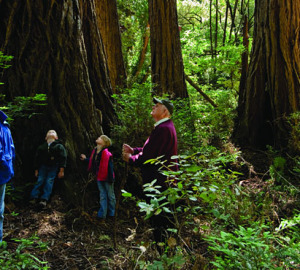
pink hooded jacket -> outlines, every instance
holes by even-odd
[[[109,160],[112,155],[108,150],[106,147],[102,152],[99,168],[97,176],[97,181],[106,181],[108,176],[108,166]],[[95,153],[95,149],[93,149],[89,160],[88,171],[91,171],[92,167],[92,165],[93,157]]]

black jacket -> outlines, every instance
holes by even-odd
[[[35,170],[36,169],[37,169],[42,165],[52,166],[56,165],[60,168],[65,168],[66,166],[67,157],[67,153],[65,148],[60,140],[55,140],[55,141],[51,143],[49,147],[48,148],[48,143],[46,142],[39,146],[36,152],[34,163]]]

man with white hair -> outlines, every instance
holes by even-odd
[[[157,179],[157,184],[161,185],[164,189],[168,187],[165,176],[158,171],[161,165],[149,164],[144,164],[144,162],[150,159],[154,159],[162,156],[161,161],[167,161],[164,163],[167,167],[172,162],[171,157],[177,154],[177,134],[172,120],[170,119],[173,112],[173,104],[167,99],[161,99],[153,98],[154,105],[152,108],[151,114],[155,122],[155,126],[143,147],[137,147],[133,148],[125,143],[123,146],[123,159],[130,164],[141,168],[142,177],[144,183],[147,183]]]
[[[177,155],[177,137],[176,130],[172,121],[170,118],[173,112],[173,104],[167,99],[161,99],[153,98],[154,105],[152,108],[151,114],[155,122],[155,126],[149,137],[141,148],[137,147],[133,148],[126,144],[123,145],[123,159],[130,164],[141,168],[142,177],[144,183],[149,183],[156,179],[156,183],[162,187],[162,190],[166,190],[169,186],[167,181],[167,177],[160,172],[161,164],[150,164],[152,163],[143,164],[150,159],[155,159],[160,157],[165,166],[170,166],[170,169],[177,170],[177,165],[172,165],[172,156]],[[156,243],[165,242],[167,235],[166,229],[173,226],[172,222],[173,218],[172,215],[163,212],[158,215],[153,215],[150,219],[151,226],[153,227],[153,233]],[[159,246],[157,244],[158,251],[163,252]]]

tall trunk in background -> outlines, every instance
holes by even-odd
[[[213,41],[212,24],[212,0],[210,0],[209,9],[209,17],[210,33],[210,45],[211,53],[211,57],[214,58],[214,54]]]
[[[97,24],[100,31],[105,50],[106,53],[110,79],[113,91],[115,93],[119,92],[118,88],[119,89],[126,87],[126,74],[123,57],[119,23],[117,9],[117,4],[116,0],[103,0],[99,1],[95,1],[95,6],[97,17]]]
[[[215,22],[215,47],[214,45],[215,49],[214,50],[215,56],[217,56],[218,42],[218,17],[219,9],[218,0],[216,0],[216,10],[215,17],[216,15]]]
[[[178,23],[177,14],[177,7],[176,0],[149,0],[149,10],[150,32],[151,59],[152,81],[155,94],[159,95],[164,94],[168,94],[172,97],[179,97],[184,98],[188,96],[184,73]]]
[[[239,89],[239,99],[240,99],[239,103],[241,103],[243,98],[245,94],[244,93],[246,84],[246,80],[249,66],[248,62],[249,52],[249,27],[248,18],[245,14],[244,18],[243,33],[243,40],[244,52],[242,53],[241,60],[241,73]]]
[[[295,112],[300,111],[300,2],[292,0],[274,0],[260,1],[256,0],[254,38],[249,67],[246,80],[245,89],[241,91],[241,96],[239,101],[238,116],[238,120],[235,129],[234,138],[242,145],[250,145],[256,147],[262,147],[269,145],[279,148],[286,147],[289,141],[290,133],[289,128],[286,122],[286,117]]]
[[[146,59],[146,55],[148,50],[148,46],[150,39],[150,27],[149,22],[148,22],[145,28],[145,29],[143,37],[143,46],[141,51],[139,55],[139,60],[137,65],[134,69],[132,78],[129,80],[128,78],[128,81],[129,87],[135,83],[136,81],[137,83],[137,79],[141,72]]]
[[[0,80],[5,83],[1,88],[1,92],[6,94],[8,101],[17,96],[32,96],[38,93],[46,93],[48,105],[42,110],[40,115],[36,115],[29,119],[15,120],[12,127],[18,157],[17,162],[19,173],[22,183],[35,181],[33,174],[33,159],[37,146],[43,142],[48,129],[55,129],[60,137],[65,143],[68,153],[68,162],[64,182],[63,180],[65,190],[64,197],[74,202],[81,197],[82,174],[86,169],[78,158],[81,153],[88,153],[95,144],[95,138],[104,132],[109,134],[110,126],[116,121],[111,96],[112,92],[103,45],[96,21],[96,15],[93,1],[34,1],[0,0],[0,49],[4,54],[14,56],[11,67],[5,70]]]
[[[233,12],[231,9],[231,25],[229,37],[229,41],[231,40],[232,32],[233,32],[235,27],[236,27],[236,15],[238,0],[235,0],[235,2]],[[228,2],[229,4],[229,1]]]

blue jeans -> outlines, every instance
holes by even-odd
[[[2,184],[1,186],[0,184],[0,242],[2,242],[3,234],[3,226],[4,214],[5,202],[4,204],[5,192],[6,184]]]
[[[114,190],[114,185],[115,184],[104,181],[97,181],[98,188],[100,193],[100,207],[98,212],[97,217],[102,218],[106,218],[106,216],[111,216],[111,217],[115,215],[115,210],[116,200]]]
[[[48,166],[42,165],[39,170],[37,182],[34,187],[31,193],[31,198],[38,199],[41,193],[42,193],[41,197],[40,198],[48,201],[52,192],[53,184],[58,172],[58,166]],[[44,192],[41,192],[41,188],[42,190]]]

